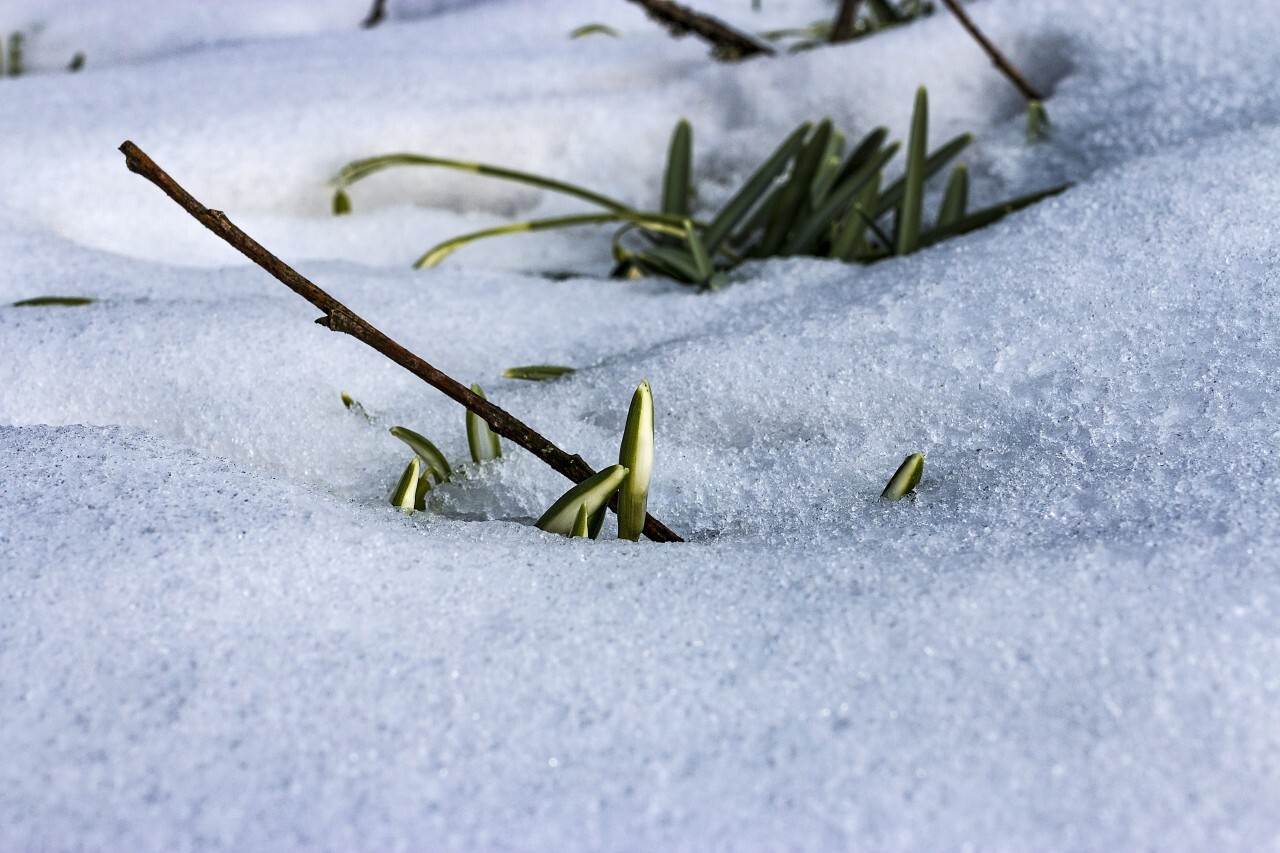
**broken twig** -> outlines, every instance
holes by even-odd
[[[644,8],[650,17],[663,25],[677,37],[692,33],[710,43],[717,58],[727,61],[733,61],[756,55],[774,55],[773,48],[750,35],[737,30],[715,18],[668,0],[629,0]]]
[[[203,225],[325,314],[315,322],[332,330],[350,335],[411,372],[484,420],[492,430],[524,448],[575,483],[579,483],[596,473],[579,455],[570,455],[504,410],[483,398],[389,338],[263,247],[231,222],[223,212],[207,208],[192,196],[130,140],[119,146],[129,169],[149,180]],[[654,541],[669,542],[684,540],[652,516],[645,518],[644,535]]]
[[[1028,101],[1043,101],[1044,98],[1017,69],[976,26],[956,0],[941,0],[987,54],[993,63],[1019,90]]]

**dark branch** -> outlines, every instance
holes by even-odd
[[[735,29],[715,18],[695,11],[670,0],[629,0],[643,7],[651,18],[663,25],[677,37],[692,33],[710,43],[717,58],[728,61],[741,59],[756,55],[774,55],[773,48],[749,35]]]
[[[1017,69],[976,26],[956,0],[941,0],[987,54],[993,63],[1019,90],[1028,101],[1041,101],[1045,99]]]
[[[373,4],[367,16],[360,26],[366,28],[372,28],[378,25],[385,17],[385,12],[386,0],[374,0]]]
[[[853,40],[857,10],[860,0],[842,0],[834,20],[829,40],[832,44]]]
[[[317,323],[359,340],[420,378],[486,421],[492,430],[524,448],[576,484],[596,473],[578,456],[569,454],[508,413],[396,343],[267,250],[232,223],[222,212],[205,207],[175,181],[132,142],[126,141],[120,147],[129,169],[149,180],[207,228],[325,314]],[[666,542],[684,541],[680,537],[649,514],[643,532],[650,540]]]

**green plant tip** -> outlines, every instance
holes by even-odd
[[[585,502],[580,505],[570,533],[570,538],[595,538],[590,536],[590,515],[588,506]]]
[[[650,385],[647,381],[642,381],[634,392],[629,410],[619,453],[619,464],[628,468],[630,472],[620,489],[618,508],[618,534],[620,539],[639,540],[644,527],[654,454],[654,410]]]
[[[587,508],[588,518],[604,509],[612,496],[619,488],[628,474],[628,469],[621,465],[614,465],[599,472],[570,489],[563,495],[535,522],[535,526],[547,532],[570,535],[583,505]]]
[[[898,213],[895,254],[905,255],[915,252],[919,247],[923,204],[924,184],[927,177],[926,168],[928,100],[926,88],[922,86],[917,90],[908,145],[903,197]]]
[[[390,429],[391,434],[406,444],[423,463],[427,471],[435,471],[437,482],[446,482],[452,477],[451,467],[443,454],[435,444],[417,432],[402,426],[395,426]]]
[[[1029,142],[1037,142],[1048,136],[1050,125],[1047,113],[1041,101],[1032,99],[1028,101],[1026,134]]]
[[[607,25],[599,23],[591,23],[576,28],[570,32],[569,39],[577,39],[592,35],[604,35],[616,38],[619,34],[615,29]]]
[[[466,428],[470,453],[474,462],[479,463],[499,458],[502,454],[498,436],[492,432],[487,423],[472,411],[467,410],[466,419]],[[478,384],[473,383],[470,390],[479,397],[484,398],[484,393]]]
[[[349,195],[343,189],[339,188],[334,193],[332,205],[332,211],[334,215],[345,215],[351,213],[352,207]]]
[[[86,297],[42,296],[17,301],[12,303],[12,307],[77,307],[95,303],[95,299]]]
[[[575,373],[576,369],[568,366],[550,365],[527,365],[507,368],[503,372],[503,377],[528,381],[552,381],[561,377]]]
[[[892,477],[881,494],[881,499],[889,501],[898,501],[912,491],[920,482],[923,470],[924,460],[924,454],[917,452],[907,456]]]
[[[420,464],[418,459],[415,455],[409,462],[394,488],[390,501],[393,506],[405,512],[411,513],[415,510],[420,474]]]

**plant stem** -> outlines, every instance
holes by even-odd
[[[832,26],[829,42],[833,44],[852,40],[854,33],[854,28],[859,0],[842,0]]]
[[[735,29],[715,18],[668,0],[629,0],[645,8],[650,17],[662,24],[677,37],[692,33],[712,44],[716,57],[730,62],[759,54],[774,56],[773,48],[749,35]]]
[[[1044,97],[1029,82],[977,27],[956,0],[941,0],[987,54],[993,63],[1019,90],[1028,101],[1043,101]]]
[[[493,431],[523,447],[575,483],[579,483],[596,473],[579,455],[570,455],[498,406],[494,405],[389,338],[270,252],[231,222],[223,212],[206,208],[130,140],[119,146],[129,169],[150,181],[208,229],[325,314],[315,322],[332,330],[350,335],[412,373],[484,420]],[[651,540],[665,542],[683,541],[680,537],[649,514],[645,519],[644,534]]]
[[[361,24],[362,28],[372,28],[378,25],[385,17],[385,10],[386,0],[374,0],[371,8],[367,16]]]

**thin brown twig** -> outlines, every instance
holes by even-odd
[[[386,0],[374,0],[371,8],[367,16],[362,23],[361,26],[365,28],[372,28],[378,25],[385,17],[385,12]]]
[[[1017,69],[976,26],[956,0],[941,0],[987,54],[993,63],[1019,90],[1028,101],[1041,101],[1045,99]]]
[[[263,247],[231,222],[223,212],[206,208],[130,140],[119,146],[129,169],[149,180],[204,226],[324,313],[316,322],[332,330],[350,335],[406,369],[485,420],[493,431],[523,447],[576,484],[596,473],[580,456],[567,453],[522,422],[395,342]],[[680,537],[651,515],[647,515],[643,532],[651,540],[663,542],[683,541]]]
[[[860,0],[842,0],[834,20],[829,40],[833,44],[853,40],[857,10]]]
[[[773,48],[757,39],[732,27],[713,17],[668,0],[629,0],[644,8],[650,17],[667,27],[673,34],[680,36],[691,33],[710,43],[717,58],[730,61],[746,58],[755,55],[775,55]]]

